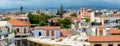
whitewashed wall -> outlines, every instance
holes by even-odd
[[[53,37],[57,38],[60,38],[60,30],[56,30],[55,32],[55,36]]]
[[[53,37],[51,33],[53,32],[49,31],[49,36],[46,36],[46,31],[44,30],[34,30],[34,36],[37,37],[39,36],[39,32],[41,32],[41,36],[44,36],[44,38],[54,38],[52,37],[57,38],[61,37],[60,36],[60,30],[54,30],[54,35]]]

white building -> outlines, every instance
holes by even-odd
[[[37,26],[35,30],[34,31],[34,35],[35,37],[42,36],[45,38],[59,38],[60,36],[60,29],[62,29],[58,26]]]
[[[110,11],[106,10],[98,11],[99,10],[96,11],[91,13],[90,18],[91,22],[90,27],[90,32],[88,32],[92,35],[100,35],[101,33],[99,32],[104,32],[102,34],[104,35],[108,35],[105,33],[106,31],[107,30],[105,28],[114,28],[118,27],[120,24],[120,13],[116,11]],[[97,28],[99,28],[99,26],[104,26],[104,27],[102,30],[105,30],[105,31],[101,31]]]
[[[27,46],[27,39],[26,39],[29,35],[29,31],[30,23],[26,21],[16,20],[17,19],[12,19],[7,21],[11,23],[13,28],[11,29],[13,30],[17,33],[15,35],[16,45],[19,46]]]
[[[119,12],[115,13],[108,12],[106,11],[101,12],[99,11],[95,11],[97,12],[92,12],[91,15],[90,19],[91,17],[91,25],[94,26],[105,25],[107,27],[118,27],[116,26],[120,25],[120,13]],[[113,12],[114,12],[114,11],[113,10]]]
[[[15,46],[15,36],[13,32],[12,31],[12,26],[9,22],[5,21],[0,21],[0,46]]]

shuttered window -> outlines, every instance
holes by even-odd
[[[52,32],[52,36],[54,36],[54,31],[50,31]]]
[[[49,36],[49,31],[46,31],[46,36]]]

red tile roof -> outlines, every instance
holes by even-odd
[[[60,26],[37,26],[34,28],[39,29],[50,30],[56,30],[59,29],[57,30],[61,29]]]
[[[81,21],[83,19],[79,17],[77,18],[72,18],[72,20],[74,20]]]
[[[109,30],[110,34],[119,34],[120,32],[120,30],[114,28],[110,28],[110,32]]]
[[[71,36],[72,35],[69,31],[68,29],[61,29],[60,31],[62,36]]]
[[[17,27],[22,26],[30,26],[30,23],[25,21],[15,20],[17,19],[12,19],[7,21],[9,22],[13,25],[12,26],[16,27],[17,25]]]
[[[89,41],[92,42],[114,42],[115,40],[115,42],[119,41],[120,43],[120,36],[116,35],[111,35],[113,36],[89,36]]]

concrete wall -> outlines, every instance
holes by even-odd
[[[96,44],[101,44],[103,46],[108,46],[109,44],[113,44],[113,46],[118,46],[119,43],[120,45],[120,42],[103,42],[101,43],[90,43],[90,46],[94,46]]]

